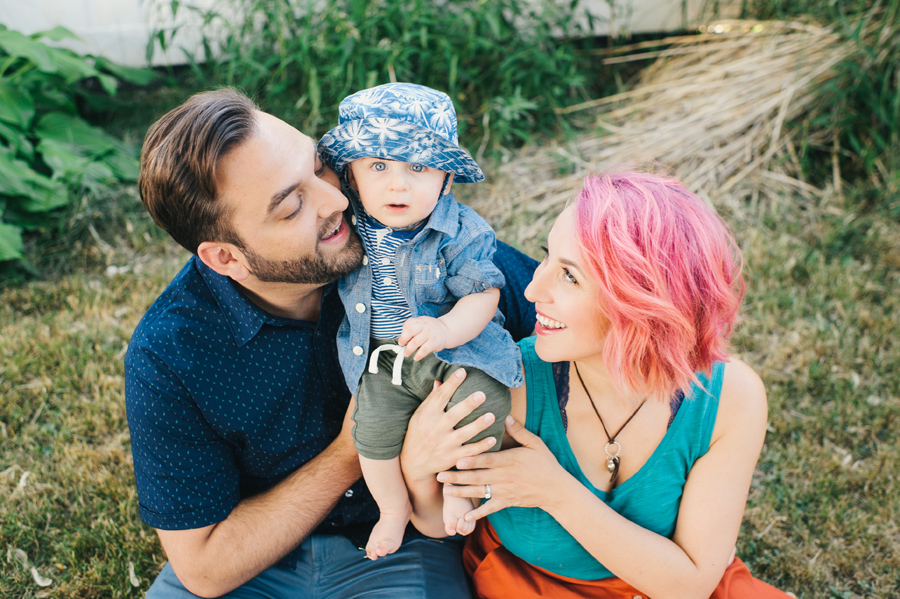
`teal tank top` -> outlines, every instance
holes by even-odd
[[[716,417],[725,363],[714,363],[710,377],[697,373],[703,388],[693,384],[662,440],[643,467],[630,478],[607,493],[594,487],[581,470],[568,442],[561,417],[551,365],[541,360],[534,351],[534,336],[518,342],[522,353],[527,390],[526,428],[541,438],[565,469],[612,509],[632,522],[668,538],[674,534],[679,506],[687,476],[693,464],[708,451]],[[511,507],[489,515],[489,520],[505,547],[521,559],[557,574],[583,580],[597,580],[615,576],[593,557],[560,525],[542,509]]]

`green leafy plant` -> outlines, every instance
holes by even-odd
[[[0,25],[0,262],[22,258],[23,248],[22,231],[45,229],[53,225],[55,215],[82,190],[95,190],[114,181],[135,181],[138,173],[135,149],[90,124],[79,115],[79,107],[95,105],[102,94],[115,95],[120,80],[142,85],[150,82],[156,75],[150,71],[122,67],[105,59],[79,55],[69,50],[51,46],[40,40],[57,41],[78,38],[62,27],[28,36]]]
[[[566,4],[545,1],[505,0],[470,0],[390,2],[383,0],[222,0],[206,12],[176,0],[168,5],[173,13],[191,9],[202,23],[204,47],[200,61],[185,51],[198,79],[212,85],[235,85],[256,98],[264,108],[292,122],[309,135],[321,134],[336,122],[338,101],[354,91],[390,81],[410,81],[447,91],[457,106],[463,143],[487,150],[518,146],[537,133],[551,134],[559,129],[554,109],[594,95],[607,79],[595,75],[597,61],[577,51],[591,42],[584,37],[589,19],[574,0]],[[179,45],[178,30],[160,31],[153,42],[165,50]]]

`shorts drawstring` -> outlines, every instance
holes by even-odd
[[[401,385],[401,370],[404,358],[404,347],[396,344],[386,344],[378,347],[372,352],[369,362],[368,372],[374,374],[378,373],[377,361],[380,353],[385,350],[391,350],[397,353],[393,365],[391,383],[394,385]]]

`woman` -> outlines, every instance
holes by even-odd
[[[538,310],[537,336],[521,341],[527,386],[513,390],[513,407],[502,452],[464,457],[437,475],[446,495],[486,499],[465,518],[479,521],[463,556],[479,597],[531,597],[782,598],[788,595],[753,578],[733,552],[753,472],[765,436],[766,398],[762,382],[749,366],[727,355],[726,343],[735,322],[743,290],[740,253],[725,225],[700,199],[673,180],[640,172],[588,177],[577,201],[562,212],[550,233],[544,258],[525,294]],[[426,483],[429,466],[410,457],[406,466],[419,527],[430,531],[440,499],[436,484]]]

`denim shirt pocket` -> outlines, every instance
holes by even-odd
[[[447,298],[446,279],[447,275],[445,259],[439,256],[435,262],[412,265],[412,278],[415,289],[416,301],[420,303],[441,303]]]

